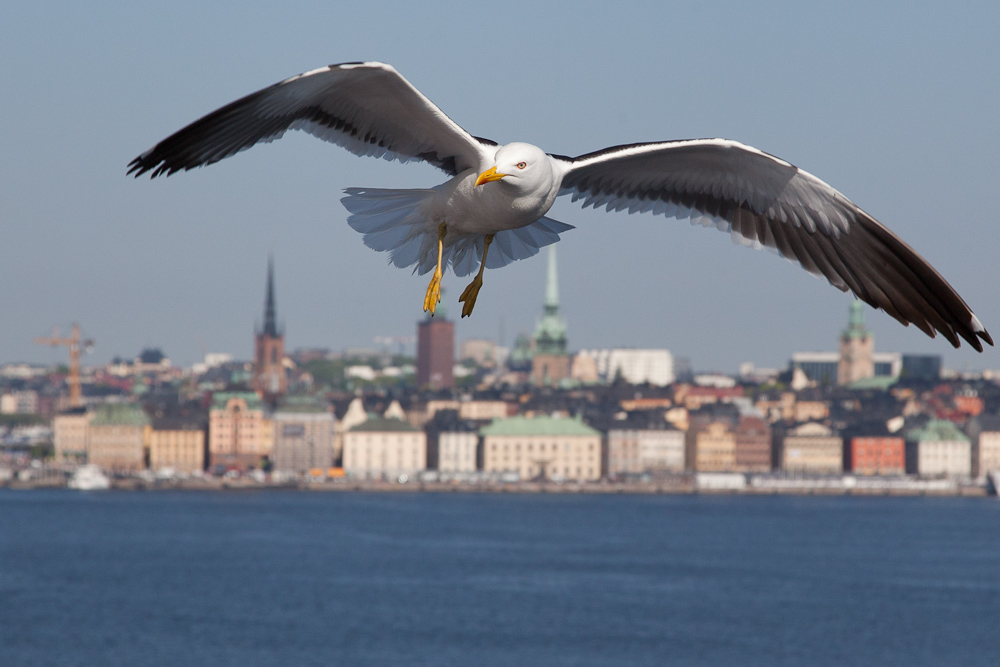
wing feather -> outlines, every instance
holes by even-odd
[[[912,323],[933,338],[939,331],[957,348],[961,338],[980,352],[984,341],[992,346],[993,340],[965,302],[937,271],[901,239],[826,183],[784,161],[740,143],[720,138],[617,146],[574,158],[552,155],[564,172],[560,194],[567,194],[589,206],[690,218],[691,222],[728,231],[736,243],[773,249],[844,291],[851,291],[859,298],[907,325]]]
[[[403,161],[423,160],[452,175],[469,168],[477,168],[481,161],[492,157],[494,142],[472,136],[453,121],[389,65],[374,62],[336,64],[295,76],[251,94],[220,108],[165,139],[129,163],[128,173],[138,175],[151,171],[151,177],[167,175],[220,161],[257,144],[276,140],[289,130],[301,130],[326,141],[339,145],[359,156],[370,156]]]

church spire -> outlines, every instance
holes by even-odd
[[[273,265],[273,256],[269,255],[268,264],[264,322],[262,333],[263,335],[275,338],[279,336],[276,319],[276,310],[274,294]]]
[[[555,244],[549,245],[546,289],[544,305],[546,314],[556,314],[558,311],[559,301],[557,271],[556,251]]]
[[[537,326],[534,336],[536,354],[545,354],[566,355],[567,337],[566,326],[559,316],[559,306],[556,252],[554,244],[549,246],[549,251],[547,277],[544,306],[544,314]]]

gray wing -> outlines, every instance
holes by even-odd
[[[631,212],[646,212],[684,218],[730,232],[735,241],[750,246],[771,248],[814,274],[821,275],[842,291],[848,290],[873,307],[880,308],[905,325],[912,323],[931,337],[940,332],[956,347],[960,346],[959,336],[980,352],[984,349],[979,339],[993,345],[991,337],[964,301],[931,265],[892,232],[826,183],[786,162],[738,142],[719,139],[704,139],[619,146],[577,157],[553,156],[564,169],[561,194],[573,194],[573,200],[584,199],[583,205]]]
[[[473,137],[452,120],[389,65],[371,62],[335,64],[289,78],[222,107],[165,139],[129,163],[128,173],[138,176],[152,169],[151,178],[214,163],[259,143],[279,139],[288,129],[298,129],[343,147],[355,154],[404,161],[423,160],[452,175],[478,166],[482,157],[492,157],[494,142]]]

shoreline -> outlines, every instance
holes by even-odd
[[[485,493],[510,494],[680,495],[764,495],[885,496],[986,497],[992,495],[985,485],[965,485],[939,480],[906,480],[906,484],[832,484],[831,480],[769,479],[770,483],[751,483],[744,486],[723,488],[698,484],[693,476],[662,482],[604,482],[592,483],[518,482],[482,483],[418,482],[399,483],[364,480],[334,481],[302,481],[294,483],[276,483],[226,479],[170,480],[149,481],[136,478],[113,479],[109,491],[204,491],[227,492],[268,491],[296,491],[326,493]],[[12,490],[26,490],[68,488],[63,481],[39,479],[25,481],[11,480],[0,486]]]

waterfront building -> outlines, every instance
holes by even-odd
[[[287,392],[287,377],[284,362],[284,331],[279,329],[277,322],[273,272],[273,260],[269,258],[268,265],[264,317],[263,325],[255,331],[255,343],[253,387],[271,403]]]
[[[972,460],[971,473],[973,477],[980,478],[993,471],[1000,471],[1000,416],[981,414],[967,421],[966,432],[970,439],[972,447]]]
[[[274,444],[272,452],[272,463],[276,470],[305,473],[313,469],[325,470],[334,464],[335,420],[333,415],[325,405],[310,398],[300,397],[288,397],[272,415],[274,438]]]
[[[395,479],[404,474],[410,476],[426,469],[427,445],[426,434],[402,420],[384,418],[373,414],[365,421],[344,434],[343,449],[343,468],[347,474],[367,479]]]
[[[480,430],[483,441],[483,471],[515,473],[523,480],[540,478],[585,481],[598,480],[601,475],[601,433],[575,418],[546,416],[529,418],[518,416],[494,421]]]
[[[457,410],[439,410],[434,419],[426,424],[425,430],[427,434],[427,468],[447,472],[474,472],[477,468],[479,438],[477,429],[474,423],[461,417]]]
[[[204,424],[175,418],[159,418],[153,420],[149,443],[149,466],[153,471],[169,468],[182,473],[190,473],[204,470],[206,462],[206,441]]]
[[[772,433],[770,428],[764,420],[753,416],[741,416],[735,427],[735,470],[743,472],[765,472],[772,470]]]
[[[570,358],[567,351],[567,327],[559,315],[559,304],[556,253],[555,243],[548,248],[547,279],[542,319],[538,323],[532,339],[533,355],[531,365],[531,380],[535,385],[557,386],[564,380],[570,378]]]
[[[70,409],[55,416],[52,421],[54,451],[56,460],[60,462],[69,461],[82,463],[87,461],[88,430],[93,413],[82,407]]]
[[[702,416],[695,416],[692,420],[687,433],[687,444],[686,461],[689,469],[701,472],[736,471],[736,437],[729,420],[706,418]]]
[[[685,432],[679,430],[671,424],[665,422],[654,426],[611,428],[607,434],[607,458],[606,471],[609,476],[628,474],[666,472],[680,472],[684,470],[685,460]]]
[[[906,472],[923,476],[968,477],[972,474],[972,455],[970,439],[951,421],[936,419],[928,422],[924,427],[910,430],[906,434]]]
[[[123,404],[105,403],[97,406],[88,427],[87,459],[89,463],[95,464],[108,471],[121,472],[136,471],[146,469],[146,448],[149,440],[150,420],[141,407],[134,404]]]
[[[213,397],[209,415],[209,465],[245,469],[258,466],[263,458],[271,454],[273,443],[273,433],[270,422],[265,419],[264,405],[256,392],[218,392]]]
[[[416,380],[418,388],[425,388],[433,390],[450,389],[455,387],[454,370],[455,361],[454,356],[454,322],[447,319],[447,310],[439,305],[434,316],[428,315],[417,325],[417,361]]]
[[[856,474],[867,475],[899,475],[905,473],[905,453],[904,438],[894,435],[867,435],[852,437],[845,452],[845,469]]]
[[[779,469],[789,472],[820,474],[838,474],[843,472],[843,440],[828,427],[818,422],[809,422],[790,430],[776,442],[775,453]]]

